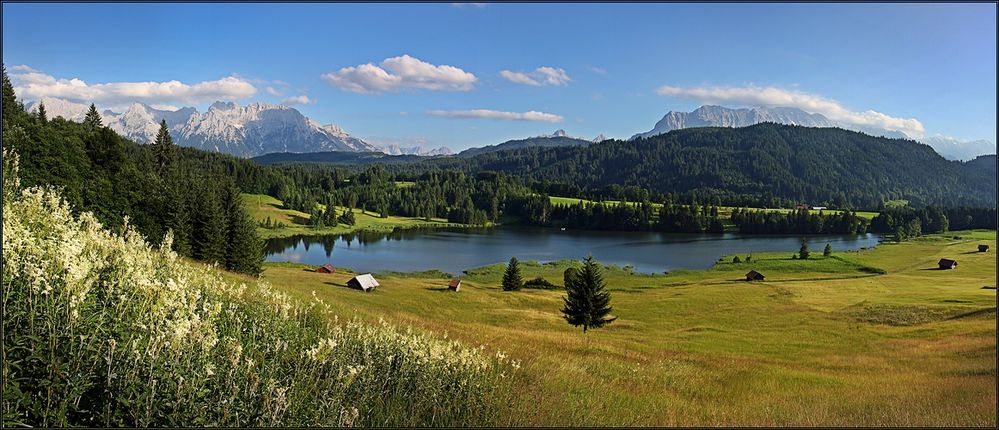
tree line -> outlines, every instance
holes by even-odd
[[[730,219],[736,226],[740,233],[758,234],[862,234],[867,232],[869,222],[852,211],[844,211],[838,214],[812,213],[806,209],[801,209],[789,212],[777,211],[756,210],[745,208],[737,208],[732,211]]]
[[[2,127],[4,146],[17,152],[20,158],[21,181],[25,186],[50,185],[61,188],[61,194],[76,212],[89,211],[105,226],[119,228],[127,223],[154,244],[161,244],[168,231],[172,231],[172,248],[181,255],[220,265],[231,270],[253,274],[259,273],[262,261],[262,240],[257,236],[256,225],[243,207],[238,186],[225,172],[194,168],[181,160],[164,122],[155,141],[148,145],[140,145],[123,138],[102,124],[100,115],[92,104],[82,123],[49,117],[42,102],[34,113],[25,112],[3,68],[3,118]]]

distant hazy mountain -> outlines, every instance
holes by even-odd
[[[521,139],[510,140],[496,145],[490,145],[482,147],[466,149],[457,155],[461,157],[469,157],[486,153],[519,148],[536,146],[541,147],[585,146],[593,143],[593,141],[581,138],[573,137],[569,137],[564,130],[560,129],[549,135],[544,135]]]
[[[352,136],[333,124],[323,125],[305,116],[292,107],[255,103],[243,107],[231,102],[216,102],[210,106],[207,112],[201,113],[195,108],[187,107],[174,111],[156,109],[142,103],[134,103],[120,113],[105,110],[101,115],[105,124],[120,134],[140,143],[147,143],[154,140],[161,120],[165,120],[175,142],[179,145],[247,157],[276,152],[363,151],[379,151],[374,146]],[[72,121],[81,121],[89,106],[53,98],[42,98],[50,117],[61,116]],[[37,102],[32,102],[25,107],[30,111],[36,109]]]
[[[997,149],[996,144],[987,140],[961,141],[947,136],[936,135],[921,139],[921,142],[931,146],[937,153],[946,158],[952,160],[971,160],[980,155],[995,154]]]
[[[645,138],[669,132],[673,130],[696,127],[743,127],[763,122],[772,122],[782,124],[807,126],[812,127],[836,127],[836,124],[820,114],[811,114],[797,108],[777,107],[771,108],[765,107],[732,109],[719,106],[705,105],[691,112],[680,112],[670,111],[648,132],[636,134],[630,139]]]
[[[591,142],[597,143],[601,142],[605,140],[606,140],[610,139],[606,137],[602,134],[600,134],[591,140],[593,141]]]
[[[453,155],[454,153],[449,147],[443,146],[436,148],[428,148],[421,146],[415,146],[405,147],[395,144],[375,144],[376,147],[382,152],[389,155],[407,155],[430,156],[442,156]]]

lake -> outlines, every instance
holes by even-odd
[[[457,275],[464,270],[507,261],[514,255],[521,261],[536,260],[541,262],[585,258],[590,252],[601,264],[622,266],[631,265],[638,272],[652,273],[680,269],[707,269],[723,255],[774,251],[796,253],[804,237],[813,253],[820,253],[828,242],[835,251],[854,250],[879,244],[879,236],[874,234],[829,236],[713,234],[676,234],[672,233],[562,230],[550,228],[503,227],[476,229],[416,229],[398,230],[391,233],[361,232],[339,235],[309,236],[269,239],[265,246],[266,262],[296,262],[314,265],[330,264],[363,272],[399,271],[404,272],[437,269]]]

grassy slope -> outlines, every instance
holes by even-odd
[[[242,196],[245,206],[255,221],[263,221],[269,216],[273,222],[282,222],[286,227],[273,229],[258,228],[261,238],[286,237],[296,235],[325,234],[336,234],[359,230],[390,231],[396,228],[431,227],[461,227],[463,224],[448,223],[446,219],[434,218],[429,222],[419,218],[392,216],[385,218],[380,218],[377,212],[367,211],[363,213],[358,209],[354,209],[356,224],[350,227],[341,224],[335,227],[318,230],[311,228],[308,224],[309,214],[293,210],[283,209],[281,201],[268,195],[243,193]],[[337,207],[338,213],[343,211],[345,207]]]
[[[996,422],[996,368],[995,291],[980,288],[995,283],[995,255],[971,252],[979,242],[995,246],[995,232],[961,232],[962,241],[939,236],[805,261],[789,261],[790,253],[753,255],[754,263],[731,264],[731,255],[708,271],[677,271],[667,275],[641,275],[614,268],[605,272],[618,320],[608,327],[584,335],[560,319],[561,291],[526,290],[510,293],[499,289],[502,264],[468,271],[459,294],[445,291],[446,280],[429,274],[387,274],[378,278],[382,286],[371,294],[343,288],[349,274],[320,275],[295,265],[269,265],[263,276],[294,296],[309,298],[313,292],[332,303],[339,313],[372,320],[380,318],[443,332],[468,343],[500,346],[525,362],[520,420],[526,425],[963,425],[994,426]],[[560,285],[562,271],[572,262],[522,265],[524,280],[540,274]],[[961,266],[953,271],[932,270],[940,257],[955,257]],[[767,282],[747,283],[739,280],[751,267],[767,275]],[[885,275],[873,275],[865,266],[887,270]],[[960,315],[991,309],[965,318]]]

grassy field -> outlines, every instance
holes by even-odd
[[[554,204],[566,204],[570,205],[582,202],[590,202],[589,200],[574,198],[551,196],[550,201]],[[734,208],[723,206],[719,208],[719,215],[727,220]],[[871,219],[879,214],[876,212],[857,211],[857,215],[862,218]],[[764,209],[765,211],[780,212],[786,213],[794,211],[794,209],[780,208]],[[842,211],[834,210],[823,210],[823,214],[838,214]],[[614,204],[621,203],[618,201],[608,200],[604,203]],[[810,210],[809,213],[818,214],[820,210]],[[655,203],[652,205],[657,208],[662,205]],[[629,202],[629,204],[638,204],[634,202]]]
[[[282,208],[282,201],[270,196],[259,194],[249,194],[243,193],[242,197],[246,208],[255,221],[261,222],[269,217],[274,222],[282,222],[286,227],[269,229],[260,227],[258,231],[263,239],[299,235],[322,234],[336,234],[359,230],[382,231],[390,231],[396,228],[431,227],[463,227],[463,224],[448,223],[446,219],[440,218],[433,218],[429,221],[419,218],[392,216],[381,218],[377,212],[367,211],[363,213],[358,209],[351,209],[355,214],[356,224],[352,226],[340,225],[331,228],[315,229],[308,225],[310,216],[306,213]],[[346,208],[338,207],[338,212],[342,212]]]
[[[794,251],[754,254],[751,263],[732,264],[732,256],[723,257],[711,270],[672,272],[667,275],[635,274],[619,267],[605,270],[617,322],[584,335],[561,319],[562,291],[526,290],[505,293],[499,288],[503,264],[468,270],[459,293],[446,291],[446,273],[375,274],[382,286],[369,294],[343,287],[350,273],[317,274],[298,264],[268,264],[263,276],[277,288],[307,301],[314,294],[330,303],[338,315],[370,321],[384,320],[446,334],[471,346],[503,349],[524,364],[516,382],[520,392],[516,414],[505,418],[504,424],[567,426],[709,425],[996,426],[996,304],[995,287],[996,256],[974,252],[979,242],[996,246],[995,232],[953,232],[855,252],[844,252],[802,261],[789,259]],[[560,285],[562,271],[574,261],[541,264],[521,262],[524,280],[540,275]],[[741,279],[751,268],[766,274],[766,282],[747,283]],[[955,258],[959,263],[957,270],[935,270],[940,257]]]

